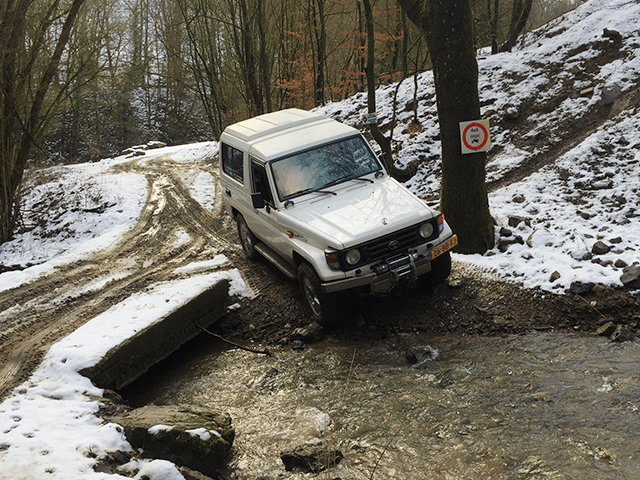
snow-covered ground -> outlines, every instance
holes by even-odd
[[[528,220],[510,229],[524,241],[480,255],[454,255],[456,261],[470,263],[529,287],[562,293],[574,280],[620,286],[621,265],[640,261],[640,109],[632,105],[557,160],[526,179],[490,194],[491,211],[498,224],[495,232],[507,227],[509,217],[520,216]],[[202,291],[221,277],[229,278],[235,293],[242,294],[246,288],[237,271],[230,267],[225,273],[201,273],[198,263],[182,269],[191,275],[185,280],[157,285],[114,306],[54,346],[31,378],[0,405],[0,473],[5,479],[111,479],[127,477],[93,472],[94,459],[109,451],[130,449],[117,425],[103,423],[97,415],[100,390],[76,372],[97,362],[105,352],[171,309]],[[25,191],[26,210],[36,212],[44,197],[57,190],[65,193],[66,202],[39,226],[0,247],[2,265],[33,265],[23,270],[0,273],[0,290],[11,288],[107,246],[135,225],[148,192],[144,177],[114,172],[111,167],[127,160],[121,157],[92,164],[56,167],[40,173],[51,179]],[[552,127],[559,115],[579,119],[602,97],[605,86],[615,84],[626,92],[640,79],[638,27],[640,23],[640,2],[627,0],[592,0],[558,21],[520,50],[479,59],[482,104],[489,105],[488,117],[536,98],[558,94],[537,75],[535,65],[563,59],[563,69],[584,68],[595,51],[577,48],[591,43],[606,28],[618,30],[625,39],[626,58],[601,68],[592,97],[566,98],[554,112],[532,119],[531,134],[558,135]],[[421,76],[421,129],[416,133],[400,128],[393,135],[400,148],[399,160],[402,165],[418,158],[438,157],[437,126],[431,73]],[[494,146],[503,150],[488,169],[496,178],[536,152],[511,145],[512,133],[505,129],[492,133]],[[128,467],[135,477],[168,480],[182,478],[173,465],[164,461],[133,460]],[[439,190],[439,162],[424,162],[407,187],[424,198]],[[331,104],[320,110],[350,123],[356,123],[366,109],[366,97],[358,95],[343,102]],[[148,153],[144,161],[153,162],[159,155],[169,153],[187,164],[210,152],[214,143],[162,148]],[[212,175],[195,172],[185,179],[194,198],[210,210],[215,187]],[[388,122],[393,86],[382,88],[378,94],[379,118]],[[414,96],[410,80],[397,91],[400,103],[406,103]],[[608,254],[592,255],[592,246],[599,239],[611,248]],[[577,52],[567,64],[566,51]],[[218,257],[215,265],[225,265],[226,258]],[[60,232],[51,236],[52,226]],[[554,271],[560,276],[552,281]]]

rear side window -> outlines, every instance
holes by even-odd
[[[222,167],[224,172],[239,182],[243,184],[243,152],[225,144],[222,144]]]

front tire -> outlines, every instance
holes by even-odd
[[[238,234],[244,253],[247,258],[251,260],[255,259],[257,255],[255,248],[257,242],[257,238],[249,228],[242,214],[238,213],[236,218]]]
[[[317,322],[326,325],[333,323],[337,318],[339,311],[339,306],[334,296],[324,293],[321,286],[321,280],[311,265],[303,261],[298,268],[298,277],[301,289],[306,302],[310,309],[313,317]]]
[[[431,263],[431,272],[426,275],[431,283],[437,284],[441,283],[446,280],[449,276],[451,272],[451,256],[449,250],[443,254],[435,258]]]

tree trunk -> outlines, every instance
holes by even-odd
[[[478,70],[473,41],[473,19],[469,0],[449,0],[445,2],[437,0],[398,0],[410,19],[425,32],[432,60],[441,135],[442,165],[442,180],[440,206],[454,232],[459,236],[459,244],[456,250],[463,253],[483,253],[494,246],[494,232],[492,219],[489,210],[485,178],[486,153],[462,154],[459,123],[481,118],[478,93]]]
[[[315,39],[315,52],[316,58],[315,62],[317,66],[315,78],[315,84],[314,88],[315,94],[315,105],[325,105],[325,75],[326,27],[324,15],[324,0],[312,0],[311,12],[313,23],[313,31]]]
[[[370,0],[363,0],[367,37],[367,62],[365,70],[367,82],[368,113],[372,114],[376,113],[375,85],[374,64],[374,34],[373,15]],[[406,181],[410,179],[414,172],[397,168],[394,164],[390,140],[380,130],[376,122],[369,125],[371,134],[382,150],[387,169],[390,175],[400,181]]]
[[[504,52],[506,51],[510,52],[515,45],[518,37],[525,27],[529,18],[531,12],[533,0],[516,0],[513,5],[512,16],[509,31],[509,36],[506,42],[500,47],[500,51]]]
[[[499,0],[491,0],[487,0],[487,11],[489,18],[490,33],[492,54],[497,54],[499,51],[499,47],[497,39],[498,13],[499,15]],[[494,2],[493,12],[491,6],[491,5],[492,1]]]

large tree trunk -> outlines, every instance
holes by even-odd
[[[398,0],[410,19],[425,32],[432,61],[441,134],[442,166],[441,209],[459,239],[458,251],[464,253],[483,253],[494,246],[494,232],[492,219],[489,210],[485,178],[486,153],[462,154],[459,123],[480,119],[480,110],[478,92],[478,70],[473,40],[473,19],[469,0]]]

